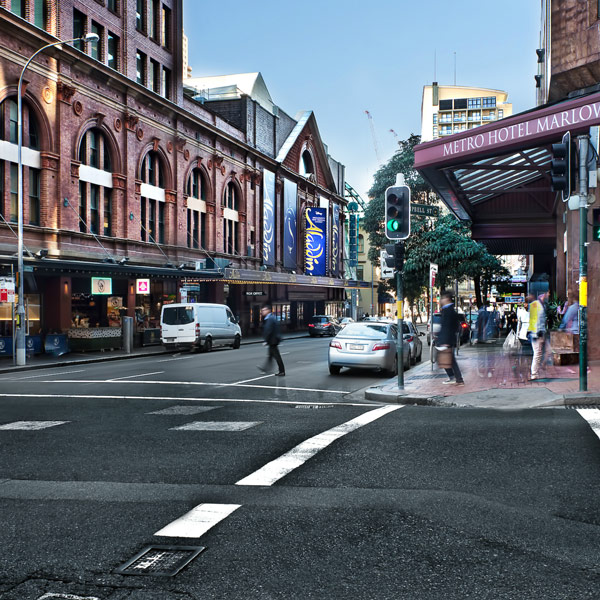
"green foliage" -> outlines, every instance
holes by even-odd
[[[439,269],[437,282],[442,287],[448,286],[455,280],[475,279],[478,288],[481,282],[486,293],[495,278],[507,276],[508,272],[497,257],[489,253],[484,245],[473,240],[471,236],[470,223],[458,220],[454,215],[448,214],[437,219],[411,216],[411,235],[405,242],[404,290],[406,297],[411,304],[421,295],[428,285],[430,262],[437,263]],[[389,242],[385,236],[383,220],[386,188],[395,184],[397,172],[403,174],[407,185],[411,188],[411,201],[423,204],[433,204],[437,196],[414,168],[414,148],[420,141],[420,136],[412,134],[407,140],[399,142],[399,149],[390,160],[375,173],[373,185],[369,191],[370,200],[362,222],[370,243],[369,259],[374,263],[378,263],[380,250]],[[381,292],[390,285],[381,286]]]

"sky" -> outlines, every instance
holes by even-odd
[[[456,56],[456,84],[505,90],[516,114],[535,105],[536,50],[539,46],[540,0],[505,0],[501,3],[487,3],[474,0],[370,0],[306,0],[299,2],[284,0],[225,0],[218,4],[195,0],[184,0],[184,31],[189,39],[189,62],[194,77],[261,71],[274,103],[293,118],[301,110],[314,111],[322,138],[333,158],[346,166],[346,179],[365,200],[379,164],[366,110],[370,112],[381,162],[386,163],[398,147],[392,128],[401,140],[413,133],[420,134],[422,89],[436,78],[440,85],[454,85]]]

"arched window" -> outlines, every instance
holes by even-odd
[[[18,222],[18,163],[14,161],[17,155],[18,133],[18,106],[15,98],[6,98],[0,106],[0,139],[8,143],[0,147],[0,214],[13,222]],[[22,146],[30,150],[23,153],[23,175],[24,221],[32,225],[40,225],[40,193],[41,185],[40,176],[41,158],[39,153],[40,145],[39,126],[34,114],[25,101],[22,107]],[[29,198],[28,204],[24,201]]]
[[[238,190],[234,183],[230,180],[225,189],[223,203],[224,252],[230,254],[239,254],[239,203]]]
[[[311,174],[315,174],[314,162],[311,154],[309,150],[305,149],[302,153],[299,168],[300,175],[308,178]]]
[[[190,248],[205,248],[206,210],[206,198],[208,186],[203,172],[198,168],[194,168],[192,171],[188,180],[187,190],[188,198],[187,207],[187,246]]]
[[[78,157],[81,164],[80,168],[79,195],[79,228],[81,232],[113,236],[112,218],[113,214],[112,197],[112,166],[107,137],[99,128],[93,128],[86,131],[81,140],[79,148]]]
[[[141,208],[141,240],[160,244],[165,243],[165,205],[164,182],[164,168],[160,154],[152,150],[147,153],[142,162],[140,177],[143,183],[142,187]]]

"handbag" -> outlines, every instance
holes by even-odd
[[[437,362],[439,367],[444,369],[451,368],[452,364],[453,353],[452,348],[445,348],[437,351]]]

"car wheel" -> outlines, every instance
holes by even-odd
[[[212,339],[209,337],[207,337],[204,343],[203,347],[203,351],[207,353],[211,351],[212,349]]]
[[[340,373],[341,367],[339,366],[329,365],[329,373],[332,375],[337,375]]]
[[[394,359],[394,363],[392,369],[389,370],[388,373],[392,377],[397,375],[398,373],[398,362],[397,355]]]
[[[233,345],[233,349],[239,349],[241,345],[241,339],[239,335],[237,335],[234,340]]]

